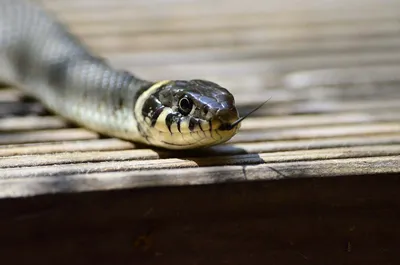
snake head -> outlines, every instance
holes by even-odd
[[[149,94],[143,104],[138,104],[141,109],[142,116],[147,128],[147,133],[149,134],[148,141],[152,144],[172,149],[188,149],[209,146],[225,142],[234,136],[241,125],[238,123],[232,126],[239,118],[239,114],[235,105],[235,101],[233,95],[226,89],[212,82],[201,80],[192,80],[188,81],[176,80],[174,81],[163,81],[155,84],[149,90]]]
[[[233,95],[226,89],[213,82],[202,80],[192,80],[188,81],[172,81],[169,86],[160,94],[165,103],[171,105],[174,109],[184,116],[196,119],[200,121],[212,123],[212,128],[225,130],[230,127],[228,126],[237,120],[239,115],[235,105],[235,101]]]

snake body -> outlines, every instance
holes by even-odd
[[[143,80],[126,71],[115,69],[88,48],[51,14],[47,13],[39,6],[26,0],[0,0],[0,80],[11,84],[21,89],[26,93],[38,99],[48,108],[58,114],[84,127],[110,136],[170,149],[187,149],[215,145],[229,140],[238,131],[239,125],[231,126],[239,117],[232,94],[222,87],[212,82],[203,80],[167,80],[156,82]]]

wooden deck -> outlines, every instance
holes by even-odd
[[[96,133],[76,127],[49,113],[38,103],[24,98],[19,91],[8,87],[0,91],[0,224],[13,230],[3,231],[0,246],[3,256],[14,260],[13,264],[24,264],[31,259],[44,264],[61,264],[74,256],[72,264],[185,264],[302,264],[398,264],[399,229],[400,121],[400,2],[385,0],[295,1],[229,0],[114,0],[42,0],[47,8],[53,11],[92,48],[119,68],[124,68],[150,80],[204,78],[217,82],[231,90],[242,113],[271,97],[267,105],[243,123],[240,133],[227,144],[204,151],[178,152],[150,149],[117,139],[101,137]],[[18,256],[16,249],[26,251],[27,257]],[[65,224],[65,218],[75,219]]]

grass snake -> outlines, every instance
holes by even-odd
[[[49,109],[75,123],[102,134],[169,149],[188,149],[209,146],[225,142],[237,133],[241,121],[232,94],[224,88],[212,82],[198,79],[190,80],[166,80],[155,82],[143,80],[123,70],[115,69],[88,48],[51,14],[47,12],[39,6],[26,0],[0,0],[0,80],[13,85],[42,102]]]

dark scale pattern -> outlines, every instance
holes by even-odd
[[[142,113],[143,117],[149,117],[152,121],[151,126],[154,126],[156,123],[158,116],[162,113],[160,112],[158,113],[157,111],[161,109],[161,110],[164,109],[165,105],[162,104],[157,97],[156,93],[154,94],[149,96],[149,97],[145,102],[142,109]]]
[[[178,121],[177,122],[177,129],[180,133],[181,131],[181,121],[182,117],[179,117]]]
[[[151,117],[151,126],[154,127],[160,114],[161,114],[165,107],[162,106],[160,107],[154,111],[152,116]]]
[[[181,118],[179,114],[175,114],[171,113],[166,116],[166,120],[165,121],[168,128],[171,133],[172,133],[171,128],[171,127],[173,123],[177,123],[178,125],[178,130],[180,133],[180,118]]]
[[[17,77],[21,83],[24,83],[29,77],[33,64],[33,59],[29,51],[25,45],[19,44],[21,45],[16,45],[14,49],[11,57],[14,63],[15,73],[17,73]]]
[[[199,120],[195,118],[191,117],[189,121],[189,130],[192,131],[193,131],[196,125],[199,124]]]
[[[59,89],[64,91],[68,86],[67,83],[68,68],[72,61],[68,58],[64,59],[50,65],[48,69],[48,82],[50,86],[58,87]]]

